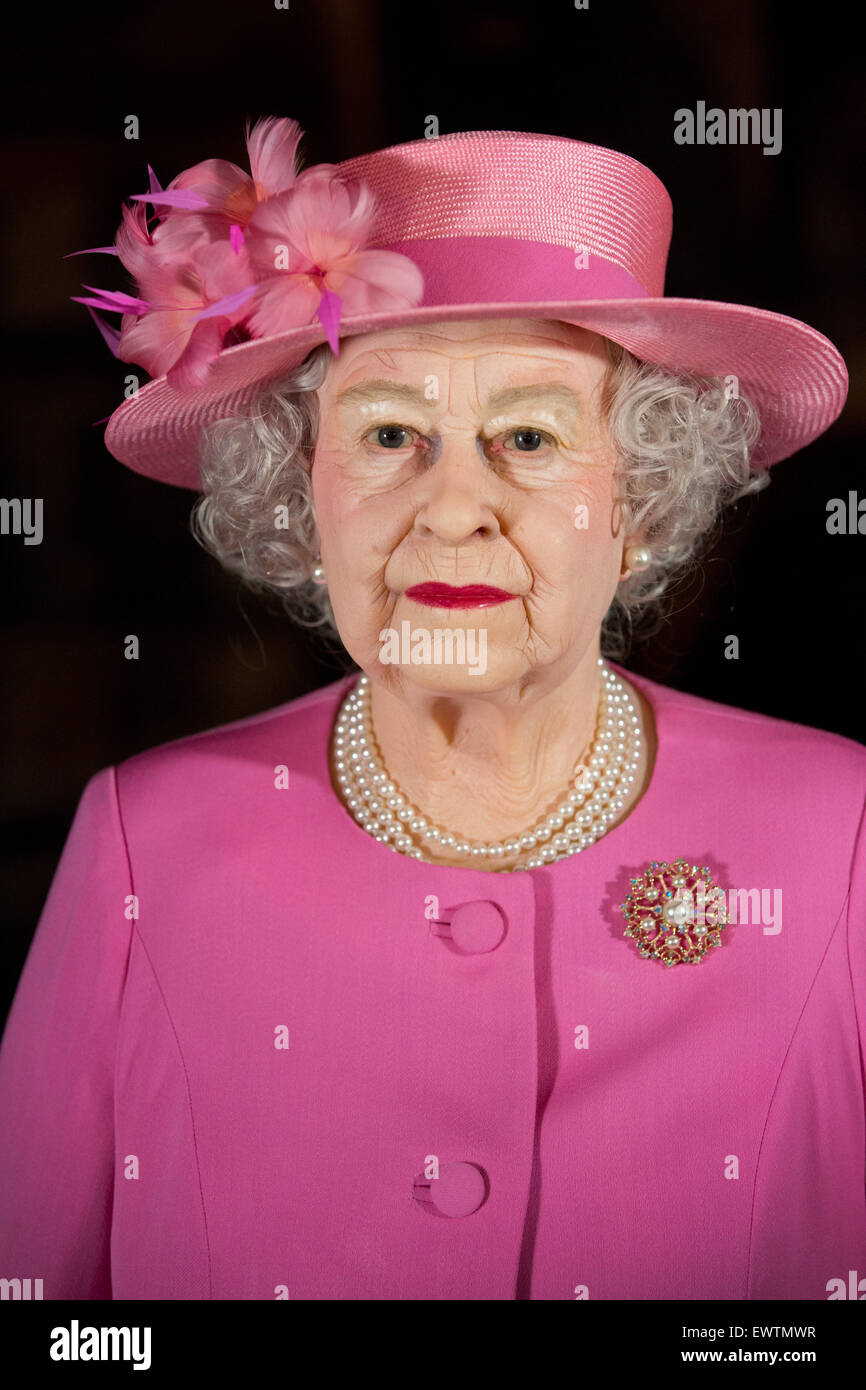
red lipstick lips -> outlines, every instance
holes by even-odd
[[[518,596],[492,586],[476,584],[456,587],[437,582],[428,582],[413,586],[406,590],[406,596],[429,606],[450,609],[454,608],[487,607],[514,599]]]

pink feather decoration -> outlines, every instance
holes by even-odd
[[[146,194],[138,195],[130,195],[131,201],[149,202],[155,206],[165,206],[198,211],[210,207],[207,199],[194,190],[168,190],[163,191],[151,191]]]
[[[246,303],[255,290],[246,251],[235,253],[227,241],[197,243],[181,260],[153,265],[150,278],[154,303],[150,312],[123,325],[119,353],[123,361],[140,363],[153,376],[167,375],[170,384],[181,390],[191,390],[203,383],[209,363],[219,354],[226,333],[244,320]]]
[[[75,252],[65,254],[62,258],[69,258],[85,254],[107,254],[116,255],[118,254],[116,246],[112,246],[88,248]]]
[[[248,324],[256,337],[279,333],[314,321],[324,290],[340,296],[343,314],[358,314],[393,308],[407,308],[419,302],[423,294],[423,277],[410,258],[384,250],[364,250],[375,211],[372,192],[360,183],[349,185],[327,171],[310,171],[288,192],[272,197],[258,207],[247,228],[246,242],[252,268],[262,283]],[[324,309],[333,329],[333,309]]]
[[[90,315],[107,345],[113,356],[119,357],[120,330],[104,321],[90,306],[86,306]]]
[[[423,299],[423,275],[407,256],[367,247],[375,211],[373,195],[364,184],[344,182],[336,165],[321,164],[299,172],[297,164],[301,127],[289,118],[267,117],[245,128],[250,174],[228,161],[211,158],[182,171],[164,190],[148,164],[149,193],[134,195],[123,209],[114,245],[71,254],[114,253],[135,281],[136,294],[85,287],[91,294],[73,297],[87,307],[111,351],[123,361],[138,364],[154,377],[164,375],[172,388],[189,393],[206,385],[211,364],[232,341],[284,332],[319,321],[334,354],[339,352],[339,331],[344,316],[410,307]],[[122,314],[120,330],[110,327],[94,310]]]
[[[339,328],[342,305],[342,301],[339,295],[329,290],[323,289],[317,311],[317,315],[325,330],[327,340],[334,354],[339,356]]]
[[[90,290],[97,297],[72,296],[73,301],[108,311],[142,313],[148,312],[152,307],[148,301],[128,295],[123,292],[103,290],[83,284],[83,288]]]
[[[253,183],[260,201],[293,186],[297,176],[297,151],[303,132],[298,123],[290,118],[267,117],[259,119],[250,131],[249,122],[246,129],[246,141]]]

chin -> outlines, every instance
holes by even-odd
[[[398,667],[382,667],[383,671],[393,671],[397,676],[403,689],[412,688],[446,696],[466,697],[510,690],[525,679],[529,673],[523,661],[518,659],[514,650],[497,652],[489,648],[478,660],[464,664],[433,663],[427,664],[417,663],[405,664]]]

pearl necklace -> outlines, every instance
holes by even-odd
[[[641,738],[638,714],[625,686],[600,657],[602,681],[595,734],[586,764],[580,764],[572,789],[552,814],[542,818],[530,831],[495,842],[473,842],[432,824],[405,797],[390,778],[378,754],[372,722],[369,678],[363,674],[341,704],[335,725],[334,766],[346,806],[360,825],[376,840],[409,857],[437,864],[437,858],[425,856],[423,847],[433,844],[484,863],[518,854],[531,856],[500,873],[538,867],[576,854],[605,834],[622,810],[640,760]]]

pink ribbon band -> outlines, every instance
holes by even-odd
[[[470,303],[523,302],[648,298],[648,292],[627,270],[579,246],[572,248],[513,238],[463,237],[407,240],[381,248],[407,255],[420,268],[425,280],[424,306]]]

